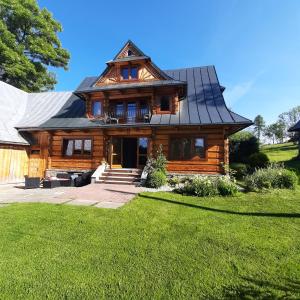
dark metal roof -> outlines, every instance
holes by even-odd
[[[187,82],[187,94],[186,98],[179,102],[179,111],[175,114],[153,115],[148,126],[185,125],[213,125],[218,124],[223,125],[225,124],[246,127],[251,125],[252,121],[237,114],[229,110],[226,105],[222,93],[222,88],[219,83],[214,66],[198,67],[164,71],[169,76],[174,79],[172,82],[180,83]],[[143,126],[143,124],[105,125],[91,121],[85,117],[85,101],[74,95],[73,94],[58,113],[53,117],[41,125],[40,128],[54,129],[57,128],[83,128],[106,127]],[[76,92],[86,90],[96,90],[92,87],[98,77],[88,77],[81,83]],[[124,85],[128,87],[129,83]]]
[[[102,86],[93,86],[82,89],[78,89],[74,92],[76,93],[82,93],[98,91],[116,90],[125,89],[141,88],[150,87],[166,86],[175,85],[186,85],[186,82],[171,79],[169,80],[159,80],[143,82],[138,82],[114,84]]]
[[[290,132],[296,131],[300,131],[300,119],[297,123],[288,130]]]
[[[187,91],[187,96],[184,100],[179,102],[179,112],[174,115],[154,115],[151,120],[151,123],[159,125],[164,124],[174,125],[179,124],[183,125],[196,124],[240,124],[251,125],[252,121],[230,111],[226,105],[222,93],[222,87],[220,86],[214,66],[208,66],[206,67],[198,67],[164,71],[168,75],[176,80],[186,81],[188,86]]]

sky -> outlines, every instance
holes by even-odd
[[[162,69],[171,69],[198,66],[215,65],[220,83],[227,88],[224,93],[225,101],[230,109],[253,120],[260,113],[268,123],[275,122],[279,114],[300,104],[300,0],[294,0],[152,0],[111,1],[93,0],[38,0],[40,6],[48,9],[63,26],[63,32],[59,34],[62,45],[70,52],[71,56],[68,72],[61,69],[50,69],[56,73],[58,83],[54,90],[61,91],[75,90],[85,76],[95,76],[100,74],[106,66],[105,62],[113,58],[129,38]]]

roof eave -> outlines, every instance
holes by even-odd
[[[108,128],[120,128],[143,127],[163,127],[170,126],[168,127],[189,126],[204,126],[202,127],[209,126],[234,126],[239,127],[238,131],[246,128],[252,125],[253,125],[253,123],[237,122],[233,123],[212,123],[200,124],[202,123],[196,124],[162,124],[141,123],[127,124],[95,124],[95,126],[76,126],[68,127],[64,126],[52,127],[27,127],[19,128],[18,130],[22,132],[23,131],[38,131],[57,130],[66,129],[64,130],[83,129]]]
[[[0,140],[0,144],[16,145],[24,146],[28,146],[31,144],[22,142],[8,141],[4,141]]]
[[[80,90],[75,91],[74,94],[80,97],[80,94],[93,92],[97,92],[115,90],[134,89],[140,89],[149,88],[153,87],[153,88],[157,87],[170,86],[177,86],[175,85],[181,86],[185,86],[188,84],[185,82],[177,82],[165,84],[162,81],[162,84],[156,84],[150,85],[152,84],[140,85],[141,86],[136,85],[132,85],[132,86],[125,84],[122,86],[114,86],[110,86],[107,88],[108,86],[101,86],[93,87],[88,89]]]

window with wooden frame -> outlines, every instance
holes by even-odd
[[[138,78],[138,66],[130,65],[129,65],[121,68],[121,79],[124,80],[137,80]]]
[[[63,139],[62,152],[63,156],[70,157],[87,156],[91,156],[92,152],[92,139],[73,139],[65,138]]]
[[[40,155],[40,150],[38,149],[31,149],[30,154],[33,155]]]
[[[97,117],[102,116],[103,112],[103,102],[100,100],[93,100],[91,106],[91,112],[94,117]]]
[[[160,97],[159,108],[160,112],[170,112],[171,108],[170,99],[172,97],[168,96],[165,95]]]
[[[197,157],[201,159],[205,159],[206,158],[205,139],[202,137],[171,137],[170,139],[169,150],[169,159],[172,160],[189,160],[193,158]]]

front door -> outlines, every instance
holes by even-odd
[[[112,168],[143,168],[146,164],[148,152],[148,138],[142,137],[137,138],[135,137],[112,137],[111,142],[109,148],[109,161]]]
[[[123,147],[122,152],[123,159],[122,166],[125,168],[136,168],[137,166],[137,138],[123,138]]]
[[[110,161],[111,167],[116,168],[121,168],[122,166],[122,139],[120,138],[112,138],[109,151]]]

